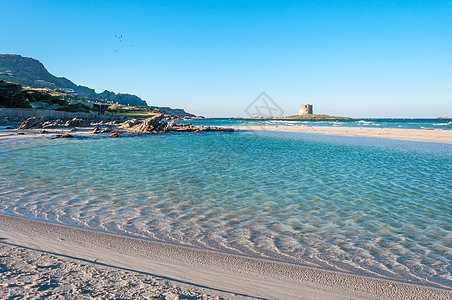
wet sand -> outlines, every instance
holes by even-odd
[[[445,143],[452,143],[452,130],[434,129],[412,129],[390,128],[354,127],[332,127],[308,126],[304,125],[296,126],[261,125],[260,125],[244,125],[240,126],[228,126],[237,130],[263,130],[274,131],[297,132],[311,133],[362,137],[371,137],[397,139],[423,141]]]
[[[0,214],[0,264],[1,268],[0,281],[0,297],[18,296],[58,295],[68,298],[98,297],[105,298],[132,297],[159,297],[163,299],[178,299],[190,296],[190,299],[216,299],[220,298],[233,299],[452,299],[452,289],[440,289],[400,282],[329,271],[275,261],[264,260],[132,238],[32,220]]]

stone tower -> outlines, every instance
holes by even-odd
[[[313,114],[313,106],[309,104],[305,104],[307,105],[300,105],[299,108],[299,115],[306,115]]]

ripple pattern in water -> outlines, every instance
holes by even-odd
[[[339,138],[316,138],[312,135],[278,133],[259,136],[249,133],[214,134],[178,134],[116,139],[30,140],[0,143],[0,211],[27,217],[223,251],[276,259],[313,266],[385,277],[398,278],[440,286],[451,286],[452,228],[451,222],[452,152],[450,144],[437,149],[430,143],[401,142],[389,145],[343,141]]]

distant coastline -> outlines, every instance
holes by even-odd
[[[237,119],[293,119],[314,120],[352,120],[353,118],[338,116],[333,116],[322,114],[310,114],[308,115],[301,115],[281,116],[275,117],[271,116],[259,117],[239,118]]]

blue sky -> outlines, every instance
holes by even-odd
[[[314,105],[314,112],[353,117],[434,117],[452,114],[452,1],[82,1],[0,1],[0,53],[18,54],[40,60],[53,75],[66,77],[78,84],[89,86],[100,92],[106,89],[118,92],[136,94],[152,105],[183,108],[192,113],[213,117],[246,116],[244,110],[264,90],[282,109],[286,115],[297,114],[299,104],[309,103]]]

